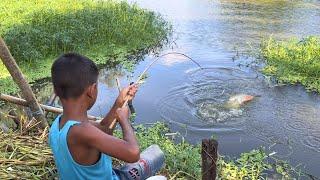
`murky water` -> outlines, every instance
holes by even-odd
[[[276,86],[271,83],[253,68],[242,66],[255,59],[245,56],[252,52],[257,52],[261,39],[271,35],[279,39],[284,39],[292,37],[302,37],[308,35],[320,35],[320,1],[275,1],[201,0],[163,0],[159,1],[151,0],[140,0],[136,2],[141,6],[161,13],[173,24],[175,31],[174,35],[175,43],[163,52],[178,51],[189,55],[200,63],[205,69],[199,70],[185,58],[177,56],[168,56],[151,69],[146,82],[140,89],[134,103],[137,113],[137,123],[150,123],[160,120],[168,122],[174,131],[179,131],[186,136],[191,143],[198,143],[201,139],[214,135],[218,136],[220,153],[233,156],[260,146],[264,146],[270,151],[276,151],[278,156],[289,161],[293,166],[302,163],[301,167],[313,175],[320,176],[320,103],[320,95],[308,93],[301,86]],[[97,115],[104,115],[112,103],[117,91],[106,77],[112,80],[117,73],[103,71],[101,79],[99,97],[97,102],[91,113]],[[251,102],[239,108],[233,109],[227,108],[223,105],[231,96],[240,93],[258,96]],[[138,75],[154,57],[151,55],[138,65],[134,77]],[[122,85],[126,84],[134,78],[122,77]]]

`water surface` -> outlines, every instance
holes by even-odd
[[[301,167],[313,175],[320,176],[320,105],[320,96],[313,93],[307,93],[301,86],[276,86],[258,72],[256,67],[247,64],[257,59],[247,56],[257,52],[262,38],[272,36],[278,39],[299,38],[309,35],[320,35],[320,1],[262,1],[214,0],[210,1],[188,0],[138,0],[138,5],[160,13],[174,25],[173,43],[161,53],[175,51],[187,54],[199,62],[206,69],[200,70],[185,58],[175,55],[171,55],[164,58],[149,71],[146,83],[141,86],[134,103],[137,113],[136,123],[150,123],[161,120],[168,123],[173,131],[177,131],[186,136],[188,141],[198,144],[202,139],[214,135],[218,137],[220,153],[232,156],[236,156],[243,152],[263,145],[270,152],[275,151],[280,158],[287,160],[293,165],[301,163]],[[148,55],[137,67],[132,78],[118,71],[103,70],[100,79],[98,100],[91,113],[104,116],[117,94],[114,81],[115,76],[121,77],[123,86],[132,80],[154,59],[154,55]],[[251,102],[237,110],[232,111],[219,107],[231,96],[240,93],[249,94],[259,96]]]

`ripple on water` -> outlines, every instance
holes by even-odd
[[[285,111],[287,121],[286,119],[284,122],[284,128],[289,131],[291,132],[295,132],[302,136],[303,136],[313,127],[310,127],[310,124],[305,122],[306,117],[310,117],[311,114],[314,114],[313,107],[302,103],[297,102],[295,103],[291,103],[291,107],[292,106],[289,110],[289,107],[286,112]]]
[[[303,88],[298,88],[286,86],[278,87],[269,87],[262,78],[258,77],[255,73],[242,71],[238,69],[218,68],[207,68],[205,69],[189,71],[188,76],[189,81],[171,90],[166,97],[162,98],[158,103],[159,111],[163,118],[179,125],[187,127],[191,130],[221,132],[228,132],[241,131],[254,136],[268,143],[285,146],[289,146],[293,148],[302,146],[318,152],[320,147],[320,121],[318,117],[320,116],[320,106],[317,100],[309,95]],[[238,109],[228,109],[224,105],[232,95],[241,93],[255,95],[261,95],[252,102]]]
[[[182,85],[171,90],[166,97],[162,98],[158,103],[160,114],[168,121],[180,123],[199,128],[203,127],[206,128],[210,127],[228,130],[241,129],[241,125],[245,120],[246,108],[233,109],[227,108],[224,105],[232,95],[243,93],[256,94],[254,80],[258,76],[247,73],[237,69],[219,68],[208,68],[204,69],[198,70],[188,72],[190,83]]]
[[[320,134],[309,134],[311,135],[303,136],[301,141],[303,145],[307,146],[309,148],[313,149],[315,151],[320,152]]]

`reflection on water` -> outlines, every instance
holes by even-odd
[[[115,68],[111,69],[102,69],[99,73],[99,77],[98,81],[101,83],[106,85],[111,88],[117,88],[116,79],[116,78],[120,78],[126,75],[126,71],[118,67]]]

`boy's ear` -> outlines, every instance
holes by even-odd
[[[88,87],[87,94],[91,99],[95,99],[96,97],[95,98],[97,89],[97,83],[95,83],[93,84]]]

